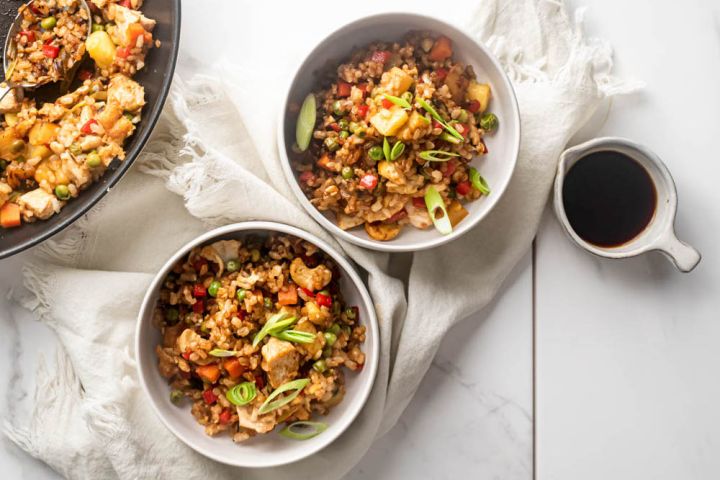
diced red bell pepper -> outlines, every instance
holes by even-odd
[[[437,120],[433,120],[432,126],[433,124],[433,129],[443,129],[443,125],[438,121]]]
[[[380,50],[373,52],[373,53],[371,57],[371,61],[381,63],[385,63],[389,60],[392,55],[392,52],[388,51],[381,51]]]
[[[367,190],[373,190],[377,186],[378,180],[377,176],[371,174],[367,174],[361,178],[359,183],[361,187]]]
[[[193,268],[199,273],[202,269],[202,267],[208,264],[208,263],[207,259],[201,257],[196,260],[193,264]]]
[[[455,160],[451,160],[446,163],[446,170],[444,174],[444,177],[449,177],[456,171],[457,167],[457,163]]]
[[[131,0],[122,0],[120,3],[120,5],[126,8],[131,9],[132,7]]]
[[[54,59],[58,57],[60,49],[59,47],[52,45],[43,45],[42,47],[42,51],[43,53],[46,57]]]
[[[281,288],[278,294],[278,303],[281,305],[296,305],[298,302],[298,296],[297,289],[284,286],[286,287]]]
[[[448,70],[444,68],[439,68],[437,69],[436,70],[436,76],[439,81],[443,81],[447,76],[448,72]]]
[[[368,84],[366,83],[358,83],[360,84],[356,85],[356,89],[357,87],[363,94],[364,95],[368,93]]]
[[[190,360],[191,350],[188,349],[180,355],[186,360]]]
[[[331,129],[335,131],[335,132],[339,132],[341,130],[340,126],[336,123],[333,123],[329,125]]]
[[[98,124],[97,120],[93,119],[89,119],[81,128],[81,132],[85,134],[92,134],[94,133],[92,128],[94,125],[98,125]]]
[[[78,78],[83,81],[87,80],[91,78],[92,78],[93,74],[90,70],[82,69],[78,74]]]
[[[388,100],[387,98],[383,98],[381,102],[383,108],[388,109],[392,108],[393,104],[394,105],[392,101]]]
[[[260,389],[264,388],[265,384],[265,381],[262,375],[255,375],[255,383],[257,388]]]
[[[199,299],[192,306],[192,307],[194,313],[200,314],[204,312],[204,301]]]
[[[193,290],[192,295],[197,298],[202,298],[206,296],[207,294],[207,289],[201,284],[196,284],[193,286]]]
[[[425,208],[426,206],[424,199],[425,198],[419,197],[413,197],[412,199],[412,203],[415,208]]]
[[[316,301],[319,306],[324,306],[330,308],[332,305],[332,298],[331,296],[320,293],[318,293],[315,298]]]
[[[311,298],[315,296],[314,292],[304,287],[299,287],[300,290],[306,295]]]
[[[469,182],[467,181],[461,181],[463,182],[459,182],[456,186],[456,190],[457,194],[464,196],[468,194],[471,190],[471,186]]]
[[[481,105],[479,101],[475,100],[474,100],[469,103],[467,107],[468,111],[472,112],[473,113],[477,113],[480,109]]]
[[[16,227],[21,225],[21,216],[20,207],[16,204],[7,202],[0,209],[0,225],[4,228],[9,228]]]
[[[117,47],[116,51],[116,55],[120,58],[127,58],[130,54],[130,49],[127,47]]]
[[[343,81],[339,81],[337,86],[337,90],[338,96],[343,97],[349,97],[351,93],[351,88],[353,86],[349,83]]]
[[[469,132],[469,128],[467,124],[457,123],[453,126],[457,131],[459,133],[464,137],[462,138],[466,138]]]
[[[388,223],[394,223],[408,216],[406,209],[401,209],[401,210],[397,212],[385,221]]]
[[[42,15],[42,13],[38,7],[33,3],[32,4],[31,2],[29,7],[32,12],[37,15]]]
[[[228,408],[226,408],[220,413],[219,418],[219,422],[224,425],[229,423],[231,421],[232,415],[232,411]]]
[[[33,42],[36,40],[36,36],[34,31],[29,30],[25,30],[20,32],[20,35],[26,37],[27,41],[29,42]]]
[[[217,400],[217,395],[215,395],[212,389],[208,389],[203,392],[203,398],[206,404],[211,405],[213,405]]]
[[[315,178],[315,174],[311,171],[303,171],[299,176],[300,181],[306,184],[307,184],[314,180]]]
[[[359,105],[357,108],[357,113],[359,117],[364,118],[366,117],[369,110],[369,106],[364,104],[363,105]]]

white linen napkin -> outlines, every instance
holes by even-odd
[[[471,232],[444,247],[415,254],[408,272],[396,272],[397,256],[371,252],[340,241],[339,245],[367,274],[367,283],[376,304],[381,333],[381,356],[376,385],[361,415],[337,441],[316,455],[292,465],[269,470],[244,470],[220,465],[189,450],[159,423],[138,386],[132,348],[133,332],[141,299],[153,273],[180,245],[212,226],[252,219],[274,220],[296,225],[333,242],[332,238],[303,212],[283,178],[275,145],[275,123],[278,105],[268,109],[268,99],[284,85],[283,70],[270,75],[243,75],[253,67],[234,57],[235,70],[175,80],[168,104],[151,142],[135,166],[102,203],[67,232],[42,246],[37,261],[25,268],[26,284],[31,294],[21,300],[56,331],[61,344],[56,371],[39,370],[32,420],[9,419],[4,426],[6,436],[68,478],[244,478],[248,479],[339,478],[361,458],[375,438],[391,428],[409,402],[449,327],[488,304],[533,239],[551,185],[560,151],[606,97],[634,88],[611,77],[611,51],[605,43],[584,39],[578,23],[569,18],[561,1],[527,0],[486,0],[470,18],[469,31],[495,52],[516,87],[522,119],[522,147],[516,171],[507,192],[490,216]],[[253,125],[251,135],[242,125]]]

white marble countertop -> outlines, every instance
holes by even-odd
[[[709,0],[679,3],[668,0],[575,0],[573,6],[587,5],[587,32],[608,39],[615,48],[618,74],[647,81],[647,89],[640,95],[616,100],[608,115],[599,115],[602,134],[627,136],[654,148],[675,175],[680,197],[678,234],[704,252],[704,259],[694,274],[680,275],[660,256],[649,256],[622,262],[601,261],[574,248],[562,235],[553,217],[547,214],[535,245],[511,276],[503,295],[484,312],[461,324],[449,334],[412,403],[391,433],[379,440],[347,477],[351,480],[464,478],[516,480],[543,479],[720,479],[720,414],[716,413],[720,394],[716,368],[720,364],[719,275],[720,189],[716,188],[717,163],[713,147],[720,130],[720,3]],[[49,363],[54,357],[54,334],[0,296],[0,361],[0,404],[5,417],[27,414],[25,400],[34,393],[34,371],[43,355]],[[272,1],[251,6],[230,0],[211,0],[229,13],[215,21],[214,31],[229,31],[252,38],[300,27],[295,20],[306,14],[306,2],[287,3],[281,16]],[[184,1],[181,65],[196,58],[211,62],[207,24],[210,0]],[[4,478],[41,479],[58,478],[53,472],[3,439],[0,443],[0,465]],[[427,1],[412,3],[412,9],[458,21],[469,11],[473,3],[440,4]],[[18,285],[25,254],[0,262],[0,293]],[[347,20],[377,10],[379,3],[367,2],[348,9]],[[332,26],[326,25],[313,32],[319,40]],[[313,24],[323,26],[322,13],[317,13]],[[246,19],[239,34],[237,18]],[[448,406],[463,415],[448,414]]]

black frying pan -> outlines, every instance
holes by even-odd
[[[146,67],[133,78],[144,85],[147,103],[144,108],[142,119],[132,137],[125,142],[126,158],[122,163],[115,159],[101,179],[80,193],[78,197],[68,202],[62,210],[47,220],[34,222],[10,229],[0,228],[0,259],[13,255],[49,238],[74,222],[96,204],[120,179],[129,168],[142,149],[158,119],[170,87],[178,52],[180,33],[180,0],[145,0],[141,11],[148,17],[154,19],[158,22],[152,35],[162,43],[161,47],[152,49],[146,59]],[[17,13],[18,7],[24,2],[20,0],[0,0],[0,46],[4,44],[8,30]],[[29,93],[30,97],[51,100],[58,95],[58,87],[50,85]],[[0,71],[3,63],[0,59]]]

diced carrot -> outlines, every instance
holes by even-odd
[[[450,39],[444,36],[440,36],[436,41],[429,53],[428,58],[432,61],[442,61],[452,56],[452,47]]]
[[[317,162],[316,162],[318,166],[328,171],[333,172],[340,172],[341,168],[340,164],[336,162],[325,152]]]
[[[16,204],[7,202],[0,209],[0,225],[4,228],[10,228],[20,226],[21,222],[20,207]]]
[[[140,36],[143,36],[143,40],[146,32],[142,25],[139,23],[133,23],[128,26],[127,33],[128,42],[127,46],[132,48],[136,46],[137,40]]]
[[[215,383],[219,379],[220,373],[220,368],[215,364],[208,364],[210,365],[199,366],[195,369],[198,376],[209,383]]]
[[[245,370],[245,367],[241,364],[237,358],[231,358],[224,361],[223,366],[233,380],[241,377]]]
[[[281,305],[294,305],[298,303],[298,296],[296,288],[289,288],[285,285],[278,293],[278,303]]]

